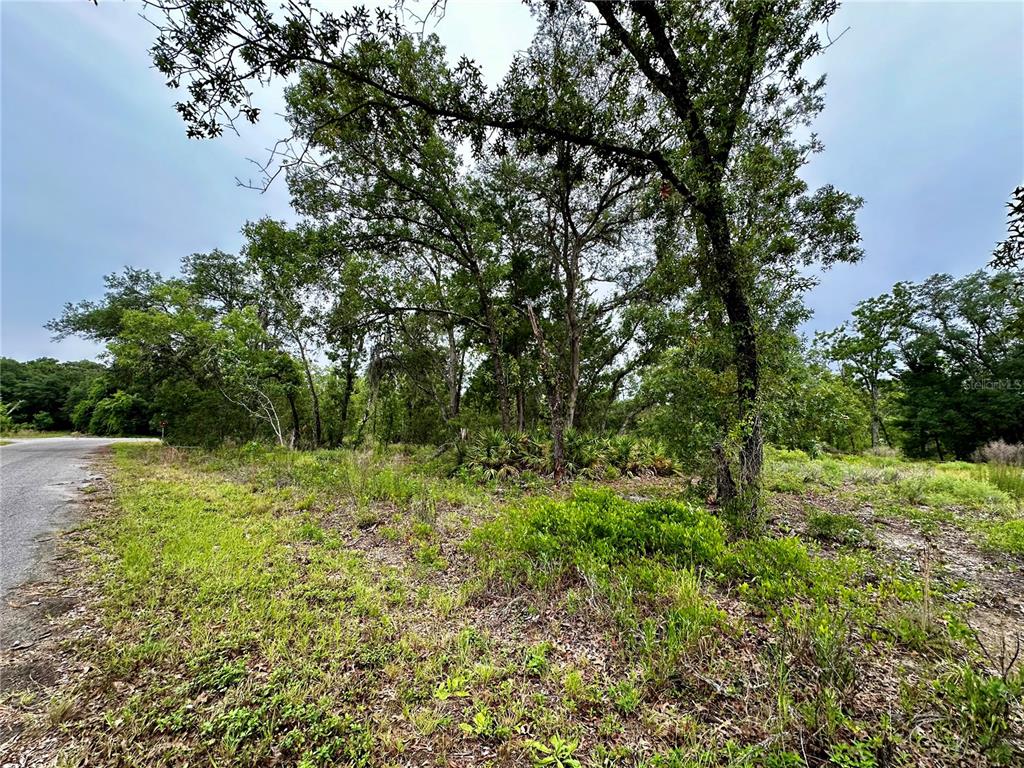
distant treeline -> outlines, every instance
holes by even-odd
[[[92,361],[60,362],[51,358],[41,358],[25,362],[0,357],[0,430],[22,429],[72,431],[102,435],[127,435],[146,434],[152,431],[150,410],[145,400],[120,388],[105,365]]]

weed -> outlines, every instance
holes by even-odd
[[[1024,688],[1024,677],[1018,674],[1010,674],[1005,676],[984,674],[967,665],[960,665],[936,682],[937,693],[946,706],[950,722],[961,732],[975,740],[981,750],[989,754],[989,758],[1001,763],[1007,762],[1012,753],[1012,747],[1005,741],[1010,729],[1011,708],[1019,704]]]
[[[439,569],[443,570],[447,564],[441,553],[441,547],[437,544],[422,543],[416,551],[416,560],[427,567]]]
[[[552,643],[543,641],[527,647],[524,656],[524,668],[528,674],[539,676],[547,671],[549,664],[548,655],[552,649]]]
[[[740,592],[757,604],[764,605],[778,604],[802,591],[811,573],[811,559],[804,545],[797,538],[758,538],[739,542],[725,561],[724,570],[739,586]]]
[[[56,726],[60,725],[76,718],[80,709],[79,701],[73,696],[58,695],[50,700],[47,707],[47,714],[50,724]]]
[[[500,724],[487,706],[480,706],[473,714],[468,722],[459,723],[459,728],[465,735],[482,740],[505,740],[511,735],[511,731],[506,725]]]
[[[832,542],[843,545],[856,546],[861,546],[868,542],[867,533],[863,524],[851,515],[820,510],[815,510],[809,516],[807,522],[807,531],[809,536],[818,540]]]
[[[980,508],[1005,505],[1009,500],[1008,494],[985,480],[953,473],[947,471],[930,474],[918,474],[907,477],[897,483],[897,494],[903,499],[912,504],[926,504],[930,506],[961,506],[971,508]]]
[[[467,688],[470,679],[463,675],[454,675],[447,678],[437,685],[434,692],[434,697],[439,700],[443,701],[453,698],[460,698],[469,696]]]
[[[984,478],[992,485],[1020,501],[1024,501],[1024,468],[1012,465],[990,464],[984,468]]]
[[[551,737],[546,744],[535,740],[528,741],[527,746],[534,754],[534,765],[540,768],[582,768],[580,761],[574,757],[575,752],[578,747],[578,742],[564,739],[556,735]]]
[[[643,555],[659,555],[681,564],[715,563],[725,550],[725,528],[720,520],[697,506],[671,501],[629,502],[606,490],[577,489],[570,500],[533,499],[525,506],[474,532],[471,548],[478,553],[495,551],[507,554],[524,553],[539,562],[560,562],[566,565],[587,566],[595,562],[620,563]]]
[[[618,710],[624,714],[628,715],[634,713],[640,706],[642,702],[642,693],[640,689],[630,681],[626,680],[622,680],[609,689],[608,695]]]
[[[582,699],[585,693],[585,685],[583,677],[579,670],[575,669],[570,669],[564,675],[562,679],[563,693],[569,700],[576,701]]]
[[[986,537],[986,544],[992,548],[1020,556],[1024,556],[1024,519],[1014,519],[1000,522],[985,523],[981,525]]]

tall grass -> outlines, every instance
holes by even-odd
[[[985,474],[987,481],[1018,500],[1024,500],[1024,468],[1011,465],[990,464],[985,467]]]

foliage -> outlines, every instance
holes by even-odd
[[[809,515],[807,521],[808,533],[811,537],[824,541],[847,545],[860,545],[866,543],[866,534],[864,526],[855,518],[847,514],[816,510]]]
[[[65,430],[74,429],[85,432],[88,428],[88,419],[75,419],[76,411],[90,406],[83,405],[96,392],[101,391],[103,396],[109,393],[109,372],[102,364],[88,361],[62,363],[50,358],[42,358],[22,363],[9,358],[0,358],[0,398],[6,405],[6,415],[10,423],[2,431],[11,431],[19,425],[28,425],[38,430]],[[146,432],[144,420],[140,434]]]
[[[564,435],[565,451],[565,469],[570,476],[597,478],[622,475],[631,477],[664,476],[676,473],[674,462],[667,456],[663,447],[654,440],[626,435],[604,438],[568,429]],[[494,429],[483,431],[473,439],[466,453],[466,466],[470,472],[486,479],[505,479],[519,476],[525,473],[549,474],[554,472],[551,440],[522,433],[507,433]]]
[[[981,750],[991,756],[997,764],[1008,764],[1016,748],[1006,740],[1011,734],[1011,711],[1024,694],[1024,680],[1019,673],[1002,676],[979,672],[967,665],[961,665],[936,682],[937,693],[947,707],[950,719],[956,724],[958,730],[977,742]]]
[[[1024,344],[1016,324],[1024,305],[1019,276],[1010,271],[996,272],[979,271],[960,278],[936,274],[919,284],[897,284],[889,295],[860,303],[855,311],[857,335],[850,335],[843,327],[823,338],[830,355],[853,371],[874,403],[886,389],[893,389],[890,426],[898,429],[886,442],[900,442],[908,455],[967,458],[982,444],[999,440],[1017,442],[1024,438],[1024,390],[1020,385],[1024,372]],[[884,429],[884,422],[879,416],[875,423]]]
[[[88,431],[93,434],[106,435],[128,435],[145,433],[148,429],[148,409],[142,400],[128,393],[119,390],[97,402],[93,408],[90,418]]]
[[[580,761],[573,756],[579,746],[577,741],[570,741],[554,735],[546,744],[535,740],[527,741],[527,745],[535,754],[534,765],[538,768],[582,768]]]
[[[975,451],[974,458],[979,461],[1005,466],[1024,466],[1024,444],[1010,444],[1003,440],[995,440],[982,445]]]

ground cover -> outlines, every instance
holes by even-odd
[[[5,659],[1,753],[43,743],[60,765],[250,765],[841,766],[1012,764],[1022,756],[1021,672],[1011,660],[1024,628],[1020,497],[975,465],[911,463],[888,457],[808,457],[795,451],[769,453],[767,531],[761,536],[736,536],[686,477],[636,477],[555,487],[535,477],[523,483],[447,477],[428,453],[283,452],[253,446],[210,453],[126,444],[112,453],[108,485],[97,483],[92,522],[66,545],[84,586],[74,609],[50,619],[60,630],[50,641]],[[47,661],[66,671],[42,685],[14,672]]]

